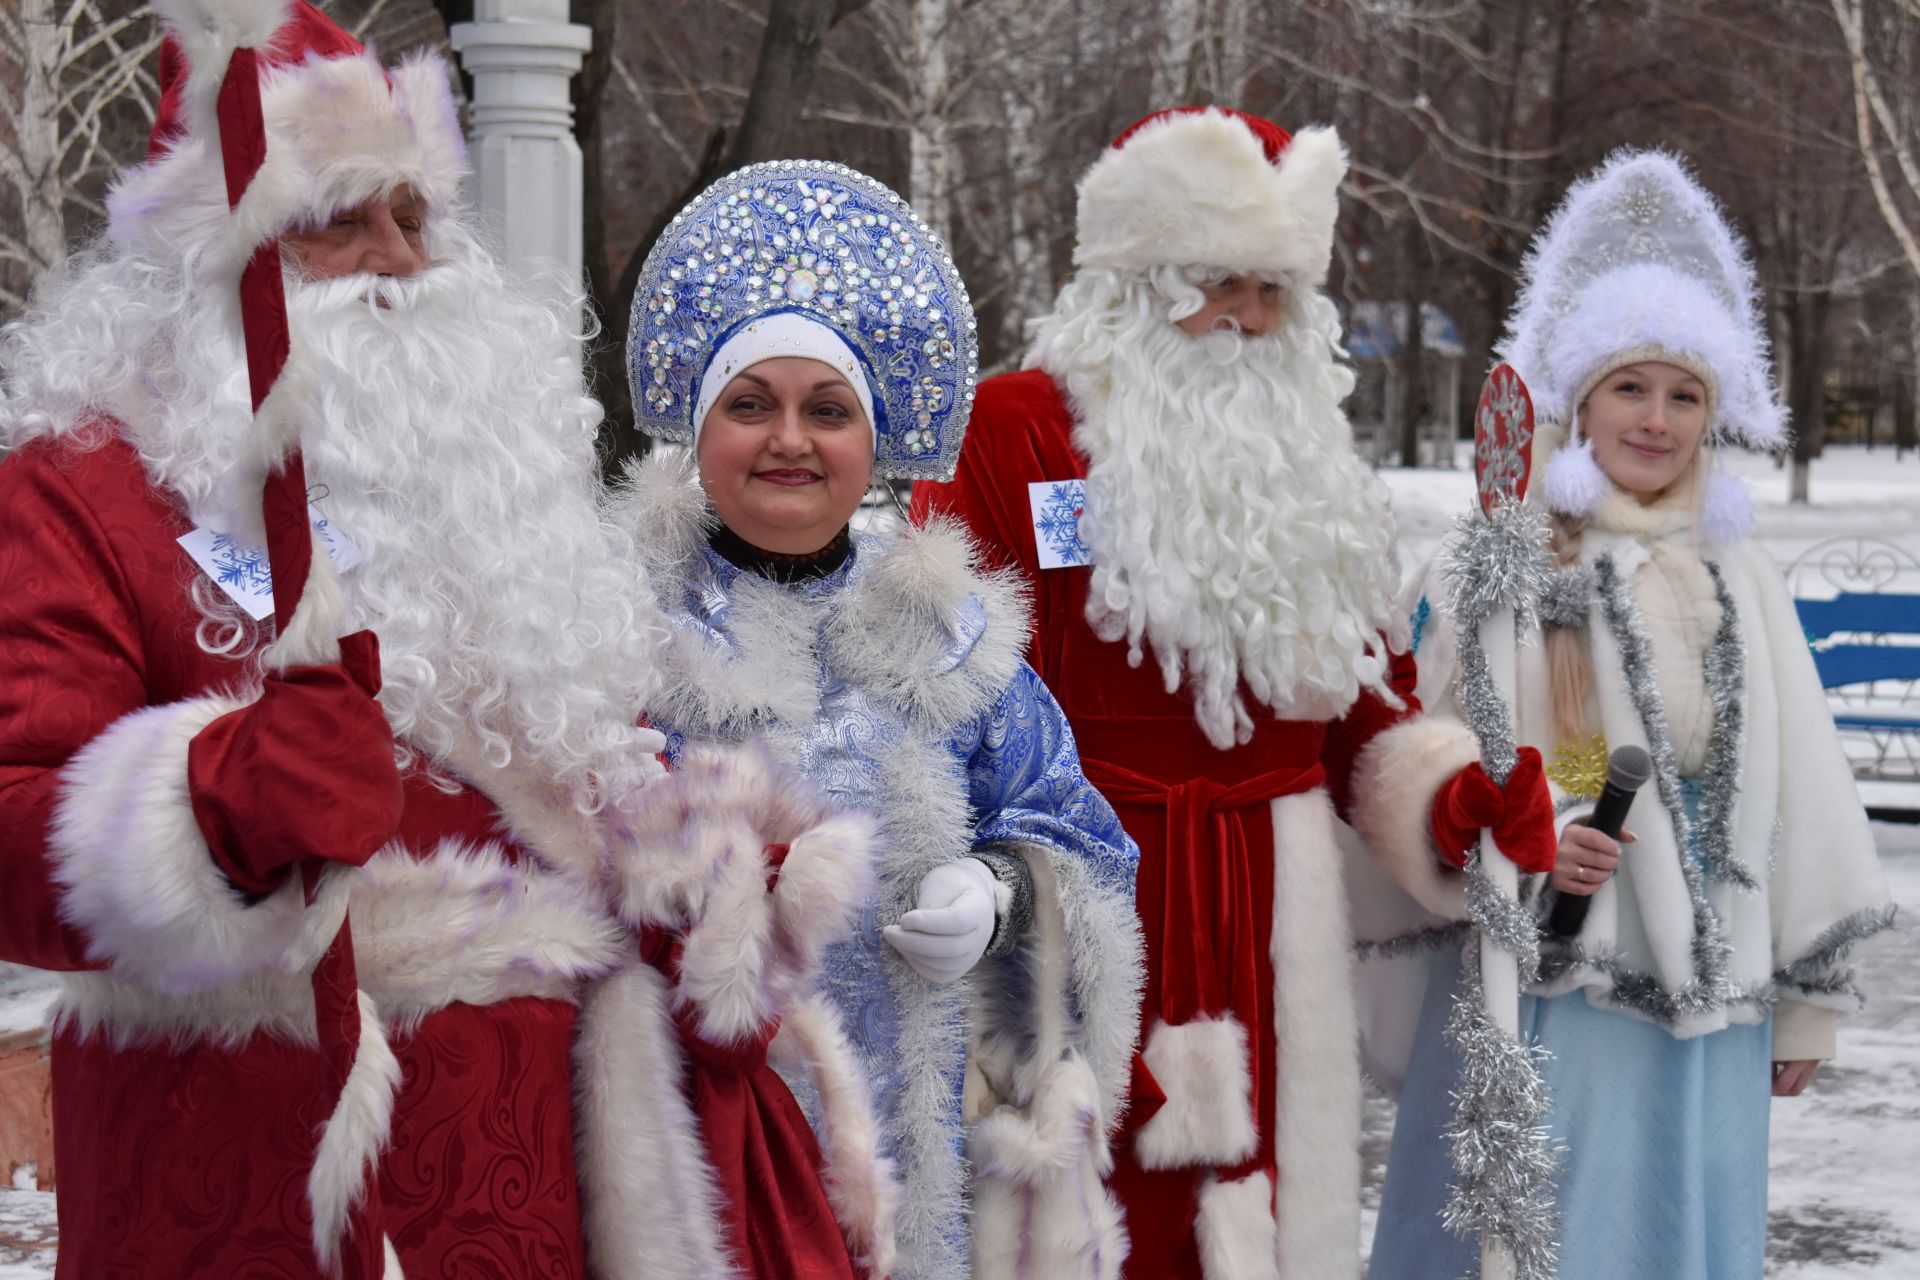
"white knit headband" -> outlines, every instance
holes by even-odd
[[[787,311],[764,315],[742,326],[717,350],[702,377],[691,426],[696,447],[703,424],[717,399],[736,375],[764,361],[784,357],[806,358],[825,363],[843,376],[865,410],[867,423],[877,441],[877,427],[872,392],[860,361],[842,335],[829,326],[803,313]]]

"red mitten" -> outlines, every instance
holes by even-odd
[[[298,667],[267,675],[260,699],[207,725],[189,745],[188,778],[193,813],[217,865],[241,891],[262,896],[278,886],[290,865],[315,857],[360,866],[397,832],[403,805],[390,728],[374,696],[381,688],[377,637],[363,630],[340,640],[341,658],[338,664]]]
[[[1522,746],[1503,792],[1475,761],[1438,788],[1431,811],[1430,828],[1435,847],[1450,866],[1462,867],[1481,830],[1491,827],[1496,845],[1507,858],[1528,873],[1544,873],[1553,870],[1557,846],[1552,801],[1545,784],[1543,761],[1537,749]]]

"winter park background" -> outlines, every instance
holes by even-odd
[[[1806,1097],[1774,1103],[1768,1280],[1920,1280],[1920,928],[1920,823],[1878,822],[1874,827],[1902,916],[1901,927],[1866,951],[1859,976],[1870,1000],[1865,1012],[1842,1023],[1839,1061],[1823,1070]],[[1757,535],[1783,565],[1830,536],[1867,534],[1920,556],[1920,455],[1847,447],[1830,448],[1812,469],[1817,503],[1788,504],[1787,474],[1762,457],[1740,457],[1733,462],[1754,484],[1759,515]],[[1472,501],[1471,471],[1463,469],[1390,469],[1382,472],[1394,496],[1409,571],[1437,551],[1455,517]],[[33,1171],[22,1169],[0,1193],[0,1280],[51,1280],[55,1248],[55,1195],[35,1189]],[[50,976],[0,965],[0,1035],[43,1025],[53,995]],[[1368,1101],[1364,1140],[1369,1234],[1392,1121],[1392,1105],[1376,1093]],[[1872,803],[1920,810],[1920,783],[1875,789]]]
[[[1782,564],[1831,536],[1871,535],[1920,556],[1920,96],[1920,9],[1914,0],[1662,0],[1637,5],[1565,0],[565,0],[317,0],[389,60],[421,47],[447,52],[450,24],[533,14],[590,28],[592,46],[572,84],[573,139],[583,160],[582,275],[602,331],[591,361],[611,461],[637,447],[621,358],[637,268],[671,212],[720,174],[748,162],[803,154],[852,164],[888,182],[947,236],[977,304],[986,373],[1017,363],[1026,329],[1072,264],[1075,178],[1114,134],[1150,109],[1182,101],[1236,106],[1284,124],[1335,123],[1352,155],[1328,292],[1342,309],[1360,382],[1350,410],[1395,497],[1409,571],[1430,556],[1472,496],[1470,472],[1430,465],[1453,452],[1515,289],[1515,269],[1537,225],[1572,180],[1618,145],[1665,146],[1686,156],[1752,245],[1796,438],[1792,469],[1739,457],[1759,496],[1759,537]],[[1774,1108],[1771,1278],[1920,1277],[1920,835],[1920,824],[1875,827],[1906,923],[1863,961],[1869,1008],[1842,1029],[1841,1057],[1804,1098]],[[99,229],[110,175],[142,154],[154,112],[159,31],[144,0],[0,0],[0,323],[22,314],[35,282]],[[43,1280],[54,1272],[54,1197],[0,1167],[0,1280]],[[0,966],[0,1036],[42,1028],[52,995],[47,976]],[[1376,1097],[1367,1111],[1367,1173],[1375,1202],[1392,1105]],[[1920,810],[1920,784],[1880,786],[1871,802]],[[1862,449],[1863,429],[1908,447]]]

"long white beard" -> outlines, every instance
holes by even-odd
[[[1281,719],[1337,718],[1368,688],[1398,705],[1386,683],[1387,639],[1404,631],[1393,608],[1399,577],[1392,518],[1385,487],[1356,454],[1341,406],[1353,376],[1335,360],[1333,308],[1317,294],[1291,299],[1293,318],[1274,335],[1256,339],[1221,332],[1194,339],[1176,328],[1146,280],[1119,278],[1066,289],[1029,358],[1066,387],[1076,415],[1075,441],[1089,460],[1087,507],[1082,526],[1093,566],[1086,616],[1103,640],[1125,640],[1136,665],[1150,644],[1171,693],[1187,678],[1199,723],[1216,747],[1247,741],[1253,726],[1240,684]]]
[[[478,246],[461,239],[452,260],[406,282],[357,277],[289,288],[289,320],[309,395],[296,410],[309,485],[318,509],[347,534],[364,559],[344,575],[349,629],[372,627],[382,642],[383,708],[402,743],[436,763],[477,745],[495,765],[529,761],[584,805],[627,790],[655,770],[635,722],[655,684],[654,649],[664,631],[626,537],[598,517],[594,448],[599,408],[583,391],[577,309],[504,280]],[[65,316],[70,329],[98,328],[102,308],[149,321],[118,330],[120,365],[91,410],[116,414],[157,482],[179,494],[197,524],[224,530],[257,529],[258,482],[246,444],[252,424],[242,353],[229,316],[216,307],[177,307],[122,263],[101,265],[87,324]],[[51,333],[28,342],[24,366],[54,414],[26,415],[35,387],[15,386],[8,427],[15,441],[85,425],[49,379]],[[196,581],[202,647],[223,652],[252,634],[235,607]]]

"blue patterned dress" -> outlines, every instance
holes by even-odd
[[[667,547],[656,594],[677,629],[664,660],[668,685],[650,716],[676,756],[691,742],[761,739],[835,800],[875,815],[882,853],[879,890],[864,908],[856,934],[828,949],[821,980],[864,1063],[903,1189],[895,1280],[962,1280],[971,1273],[967,1204],[972,1194],[961,1105],[969,1054],[979,1066],[985,1039],[1021,1047],[1035,1038],[1030,1014],[1051,997],[1066,1013],[1071,1048],[1091,1066],[1108,1120],[1117,1112],[1131,1058],[1141,948],[1131,899],[1138,852],[1109,805],[1083,776],[1069,725],[1050,693],[1020,655],[1025,642],[1024,606],[1009,585],[973,572],[965,545],[949,534],[921,530],[905,541],[856,535],[847,561],[823,576],[784,585],[739,568],[685,529],[654,526],[647,535]],[[1018,853],[1042,884],[1035,900],[1064,938],[1072,973],[1062,992],[1039,992],[1023,951],[984,961],[962,981],[941,987],[921,979],[883,940],[881,930],[911,908],[919,881],[931,867],[988,847]],[[821,1111],[809,1080],[794,1079],[795,1094],[817,1124]]]

